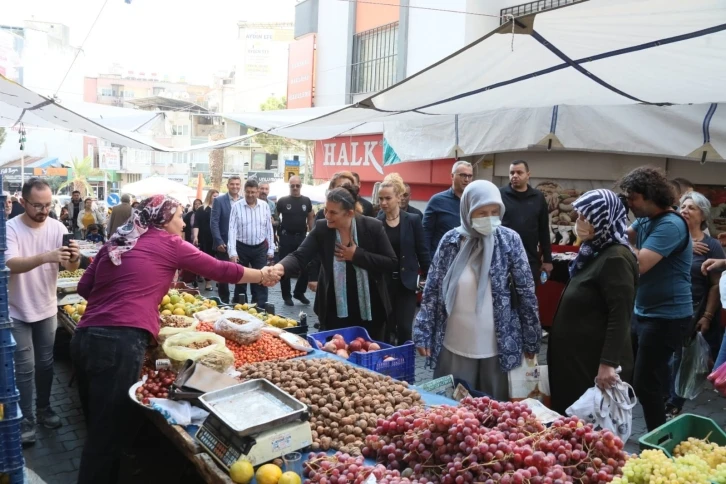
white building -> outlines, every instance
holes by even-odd
[[[36,92],[49,97],[57,94],[59,101],[83,101],[83,68],[84,54],[69,44],[69,28],[62,23],[33,21],[24,21],[22,26],[0,25],[0,59],[4,58],[9,65],[3,67],[0,60],[0,69],[11,75],[11,79]],[[56,157],[63,162],[83,155],[83,137],[61,131],[40,130],[27,128],[27,141],[25,147],[25,155],[31,157]],[[16,131],[9,130],[7,140],[0,149],[0,165],[21,157]],[[12,59],[3,55],[3,51],[8,53],[12,45]]]

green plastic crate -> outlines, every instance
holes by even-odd
[[[722,429],[711,419],[691,414],[682,414],[656,429],[646,434],[639,439],[639,446],[641,450],[653,449],[657,449],[661,450],[671,457],[673,451],[677,445],[691,437],[701,439],[708,437],[709,441],[722,446],[726,446],[726,432]]]

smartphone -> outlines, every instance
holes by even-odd
[[[72,234],[68,233],[63,235],[62,244],[63,247],[69,247],[70,242],[72,239]]]

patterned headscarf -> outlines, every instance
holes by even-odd
[[[582,242],[579,252],[575,260],[570,264],[569,271],[571,277],[597,257],[600,252],[611,245],[620,244],[630,248],[630,246],[626,232],[627,228],[627,212],[623,204],[616,194],[610,190],[604,189],[596,189],[585,193],[576,200],[573,204],[574,209],[594,227],[595,235],[592,240]]]
[[[120,226],[107,243],[109,256],[114,265],[120,265],[122,255],[126,252],[133,249],[141,236],[151,228],[160,229],[172,220],[174,215],[181,206],[180,202],[164,195],[155,195],[142,201],[124,225]]]

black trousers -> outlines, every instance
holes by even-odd
[[[151,335],[143,329],[126,327],[91,327],[77,329],[70,344],[71,356],[76,374],[80,399],[87,427],[87,435],[82,454],[78,478],[78,484],[115,484],[118,479],[122,450],[130,445],[135,433],[132,429],[140,425],[141,417],[128,395],[128,390],[139,378],[146,349]]]
[[[396,330],[397,344],[401,345],[408,341],[412,341],[412,328],[416,310],[417,299],[416,292],[409,289],[403,285],[400,279],[394,279],[389,276],[388,285],[391,295],[391,301],[394,321],[396,325]]]
[[[673,320],[649,318],[634,316],[632,330],[632,341],[635,360],[633,387],[642,406],[648,431],[652,431],[666,422],[665,406],[664,401],[664,388],[668,388],[670,379],[669,360],[676,350],[682,343],[682,326],[689,322],[691,318],[673,319]]]
[[[236,246],[239,263],[246,267],[257,269],[261,269],[267,265],[267,246],[265,242],[254,246],[245,244],[237,241]],[[258,307],[264,308],[268,299],[268,288],[258,284],[250,284],[250,289],[252,301],[257,303]],[[237,290],[237,286],[235,286],[235,297],[238,295]]]
[[[223,303],[229,303],[230,299],[229,284],[223,283],[218,282],[218,293],[220,298]],[[235,284],[234,295],[234,301],[237,301],[238,295],[246,293],[247,284]],[[228,252],[215,251],[215,257],[219,260],[229,262],[229,256]]]
[[[294,291],[291,295],[291,277],[287,276],[283,277],[280,281],[281,292],[284,299],[291,299],[292,296],[299,297],[304,295],[307,289],[308,281],[308,274],[306,269],[303,269],[301,273],[297,276],[297,281],[295,285]],[[295,234],[287,233],[283,230],[279,238],[279,256],[280,260],[292,253],[299,247],[305,238],[305,233]]]

